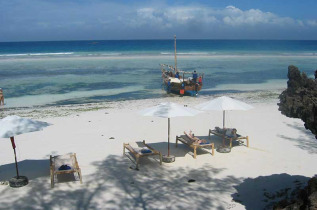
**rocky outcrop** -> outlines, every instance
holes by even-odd
[[[289,79],[287,83],[287,89],[281,93],[279,97],[280,101],[279,106],[279,110],[285,115],[289,117],[302,119],[304,122],[305,128],[310,130],[317,138],[317,80],[312,79],[308,78],[306,74],[300,72],[296,66],[292,65],[288,67],[288,77]]]
[[[292,210],[296,209],[311,210],[316,210],[317,208],[317,177],[312,177],[308,182],[308,186],[301,190],[293,191],[293,195],[294,194],[298,195],[296,200],[288,200],[286,199],[279,202],[275,205],[273,209],[278,210]]]

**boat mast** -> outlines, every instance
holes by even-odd
[[[174,35],[174,41],[175,55],[175,74],[177,71],[177,61],[176,48],[176,35]]]

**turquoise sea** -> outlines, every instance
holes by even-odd
[[[89,103],[108,101],[165,97],[169,97],[162,89],[162,78],[159,64],[163,63],[174,65],[174,40],[116,40],[112,41],[80,41],[24,42],[6,42],[0,43],[0,86],[4,91],[7,107],[48,106]],[[226,93],[237,93],[249,91],[261,91],[282,89],[286,87],[288,66],[293,64],[313,78],[313,73],[317,68],[317,41],[250,40],[177,40],[178,69],[189,71],[195,70],[204,74],[203,89],[198,95],[210,95]]]

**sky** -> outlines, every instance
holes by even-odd
[[[317,0],[198,0],[194,1],[184,0],[155,0],[149,1],[143,0],[139,1],[127,0],[0,0],[0,42],[19,41],[44,41],[67,40],[123,40],[146,39],[172,39],[175,33],[179,39],[262,39],[317,40]]]

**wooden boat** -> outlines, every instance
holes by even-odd
[[[185,95],[196,96],[200,90],[201,90],[203,85],[202,81],[203,77],[203,74],[197,74],[196,71],[192,72],[189,72],[183,71],[177,68],[176,46],[176,36],[174,36],[175,50],[175,67],[170,65],[164,64],[160,64],[162,73],[163,83],[164,89],[169,93],[177,94],[183,96],[181,95]],[[196,82],[193,78],[194,72],[197,76]]]

